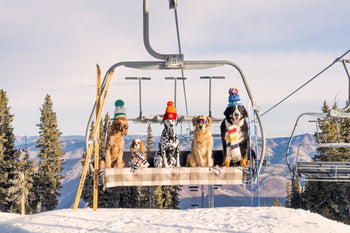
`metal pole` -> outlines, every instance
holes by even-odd
[[[209,79],[209,117],[212,117],[211,104],[211,91],[212,79],[225,79],[225,77],[223,76],[201,76],[200,79]]]
[[[201,199],[201,205],[203,209],[204,207],[204,185],[201,185],[202,196]]]
[[[165,77],[165,80],[174,80],[174,105],[176,108],[176,103],[177,101],[176,102],[177,90],[177,82],[178,78],[180,80],[186,80],[186,78],[184,77]]]
[[[208,206],[210,208],[214,208],[214,192],[213,185],[208,185],[208,203],[209,201]]]
[[[141,95],[141,78],[137,79],[139,80],[139,107],[140,111],[139,116],[141,120],[142,118],[142,104],[141,100],[142,102]]]
[[[141,94],[142,86],[141,81],[144,80],[151,80],[151,78],[147,77],[125,77],[126,80],[138,80],[139,82],[139,117],[141,120],[143,116],[142,113],[142,92]]]
[[[212,77],[210,77],[209,80],[209,117],[212,117],[211,104],[211,83]]]
[[[349,85],[348,88],[348,105],[350,105],[350,74],[348,69],[346,65],[346,63],[350,63],[350,60],[348,60],[342,59],[341,61],[345,69],[346,73],[348,77],[348,82],[349,80],[348,85]]]
[[[174,79],[175,84],[173,85],[175,85],[174,90],[174,107],[176,107],[176,101],[177,87],[177,78]]]

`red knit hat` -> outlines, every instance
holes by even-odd
[[[163,120],[176,120],[177,115],[176,110],[176,108],[172,105],[174,105],[173,101],[169,101],[168,100],[167,105],[166,111],[163,117]]]

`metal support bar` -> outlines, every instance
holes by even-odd
[[[225,79],[225,77],[223,76],[201,76],[200,79],[209,79],[209,117],[212,117],[211,104],[211,91],[212,79]]]
[[[174,106],[176,107],[177,100],[176,96],[177,98],[177,80],[186,80],[186,78],[184,77],[165,77],[165,80],[174,80]]]
[[[208,208],[214,208],[214,192],[213,185],[208,185]]]
[[[350,74],[348,69],[346,63],[350,63],[350,60],[348,60],[342,59],[341,61],[344,67],[346,73],[348,77],[348,107],[350,104]],[[346,107],[345,110],[347,109]]]
[[[144,80],[151,80],[151,78],[147,77],[125,77],[126,80],[138,80],[139,82],[139,118],[141,119],[143,118],[142,111],[142,100],[141,89],[142,89],[141,85],[141,81]]]

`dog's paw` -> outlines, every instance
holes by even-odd
[[[169,167],[175,167],[176,163],[176,161],[174,157],[171,157],[169,163]]]
[[[155,157],[154,160],[154,167],[160,168],[164,166],[163,165],[162,158],[158,156],[159,157]]]
[[[98,184],[100,185],[104,185],[105,183],[105,171],[103,170],[99,170],[98,179]]]
[[[250,160],[246,159],[242,159],[240,162],[240,166],[243,167],[249,166],[250,164]]]
[[[231,161],[227,160],[223,162],[221,166],[231,167],[230,166],[230,162]]]

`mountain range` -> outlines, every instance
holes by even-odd
[[[283,206],[286,199],[286,184],[291,180],[291,175],[286,162],[286,153],[289,137],[282,137],[278,138],[270,138],[266,140],[266,149],[265,158],[266,162],[259,175],[259,184],[248,185],[232,185],[216,186],[214,190],[215,207],[234,206],[242,206],[259,205],[257,202],[259,196],[261,203],[264,202],[267,206],[271,206],[274,198],[277,197]],[[65,151],[63,169],[64,178],[61,180],[62,186],[58,209],[69,208],[73,205],[80,180],[82,168],[82,161],[81,157],[85,150],[85,136],[74,135],[72,136],[62,136],[61,141],[63,142]],[[310,161],[316,150],[314,144],[315,140],[312,134],[304,134],[295,136],[290,148],[290,160],[291,166],[298,155],[298,160]],[[190,190],[189,186],[183,186],[183,190],[180,193],[180,203],[179,207],[183,209],[190,208],[204,204],[204,207],[208,206],[208,202],[207,198],[208,190],[207,186],[203,186],[203,195],[200,186],[197,191]],[[27,147],[31,158],[35,158],[38,151],[35,147],[38,136],[16,136],[16,146],[20,149]],[[125,148],[129,148],[133,139],[139,138],[146,142],[146,134],[134,134],[125,136]],[[222,150],[221,139],[214,136],[214,150]],[[190,150],[192,144],[188,141],[181,141],[180,150]],[[153,145],[155,149],[159,141],[160,136],[153,136]],[[85,204],[81,201],[79,207],[83,207]],[[300,147],[298,152],[298,145],[305,145]],[[251,197],[251,189],[253,194]]]

